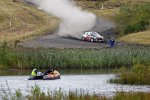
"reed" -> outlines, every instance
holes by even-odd
[[[21,68],[19,69],[26,68],[46,68],[49,66],[53,66],[56,68],[85,68],[83,69],[90,68],[119,68],[122,66],[128,66],[130,67],[136,64],[150,65],[150,58],[149,47],[122,47],[99,49],[20,49],[16,50],[9,49],[4,51],[1,45],[0,54],[4,56],[0,56],[0,65],[2,65],[4,69],[5,68]]]
[[[47,91],[47,93],[41,91],[40,87],[37,85],[33,86],[32,85],[31,90],[30,88],[27,94],[23,94],[20,89],[16,90],[13,94],[13,92],[10,91],[12,90],[6,91],[4,88],[0,96],[2,97],[0,99],[5,100],[107,100],[105,96],[100,96],[95,94],[91,94],[91,95],[87,93],[82,92],[80,93],[76,91],[76,92],[69,91],[69,93],[62,92],[64,91],[60,89],[59,90],[49,91],[51,90]]]
[[[133,85],[131,84],[142,85],[150,85],[150,79],[149,81],[150,73],[150,66],[143,65],[137,64],[138,65],[134,65],[130,70],[131,71],[127,71],[127,69],[125,67],[120,69],[122,70],[120,71],[119,72],[118,78],[117,76],[115,79],[111,79],[110,82],[115,83],[125,84],[129,84]]]
[[[37,85],[34,86],[30,88],[27,94],[23,94],[20,89],[16,90],[13,94],[9,88],[7,92],[4,88],[3,90],[0,96],[1,96],[1,100],[123,100],[121,99],[126,100],[149,100],[150,96],[150,95],[149,91],[148,93],[140,92],[127,92],[129,93],[122,92],[118,92],[112,97],[103,96],[99,95],[92,93],[94,94],[83,93],[85,92],[80,92],[80,93],[76,91],[76,92],[69,91],[69,93],[62,92],[64,91],[60,89],[58,90],[50,91],[50,90],[46,93],[41,91],[40,87]]]
[[[127,93],[123,92],[118,92],[115,96],[114,98],[113,96],[113,100],[123,100],[121,99],[126,100],[149,100],[150,97],[150,93],[136,92],[131,92]]]

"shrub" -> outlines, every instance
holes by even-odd
[[[139,4],[125,4],[122,8],[121,6],[120,10],[118,14],[116,14],[115,19],[115,23],[116,21],[117,28],[116,28],[118,33],[122,35],[134,32],[137,32],[145,30],[149,28],[150,28],[150,3],[143,3]]]
[[[115,79],[111,79],[110,82],[115,83],[126,84],[130,84],[145,85],[150,85],[150,79],[149,81],[150,73],[149,75],[150,71],[150,66],[140,65],[141,64],[137,64],[132,67],[130,72],[128,71],[124,72],[126,71],[122,72],[120,72],[120,74]]]

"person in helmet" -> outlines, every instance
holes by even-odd
[[[31,73],[31,76],[37,76],[38,70],[35,68],[34,68]]]
[[[35,68],[35,69],[32,70],[31,75],[32,76],[29,76],[28,80],[34,80],[39,79],[43,79],[44,74],[43,73],[39,71]]]

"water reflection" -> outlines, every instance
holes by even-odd
[[[113,69],[58,69],[59,72],[63,75],[76,75],[76,74],[80,75],[85,74],[83,75],[90,74],[109,74],[113,73]],[[7,75],[11,76],[10,75],[14,76],[29,75],[31,74],[32,69],[21,69],[23,70],[17,69],[9,69],[5,70],[0,70],[0,76],[9,76]],[[39,71],[44,72],[48,69],[39,69]]]

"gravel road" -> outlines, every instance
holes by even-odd
[[[34,39],[26,40],[18,44],[20,46],[31,48],[35,48],[39,47],[44,48],[103,48],[108,46],[108,44],[106,43],[101,43],[91,42],[83,41],[78,39],[68,38],[60,37],[54,34],[46,35],[33,38]],[[114,37],[114,30],[115,26],[113,22],[110,21],[103,18],[99,18],[98,17],[96,26],[92,29],[90,30],[92,31],[96,31],[101,33],[104,37],[106,41],[112,37]]]

